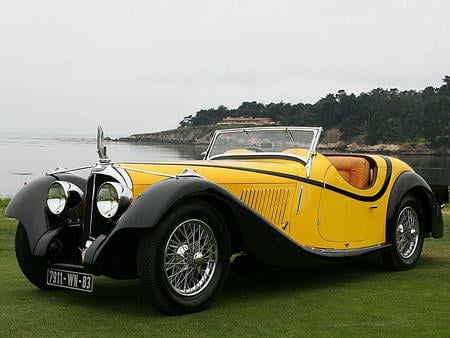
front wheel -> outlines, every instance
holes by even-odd
[[[406,195],[400,203],[396,211],[395,226],[391,229],[390,238],[392,245],[389,251],[382,253],[382,260],[386,267],[392,270],[405,270],[413,268],[416,264],[421,254],[424,240],[424,214],[423,209],[418,199],[412,195]]]
[[[141,239],[138,248],[137,261],[138,277],[151,301],[157,309],[166,314],[181,314],[199,311],[207,307],[223,287],[228,273],[230,256],[230,247],[228,234],[224,223],[211,205],[203,202],[196,202],[183,205],[177,209],[160,224]]]

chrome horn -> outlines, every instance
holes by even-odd
[[[107,149],[105,145],[104,147],[104,134],[103,130],[101,126],[98,126],[97,131],[97,152],[99,156],[100,162],[100,163],[104,164],[108,164],[111,162],[107,155]]]

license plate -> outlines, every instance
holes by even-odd
[[[47,284],[53,286],[78,290],[80,291],[91,292],[93,291],[93,286],[94,276],[90,274],[83,273],[58,269],[48,268],[47,271]]]

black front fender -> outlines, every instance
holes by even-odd
[[[131,203],[130,207],[125,211],[117,221],[113,230],[107,235],[102,235],[97,238],[88,249],[84,258],[84,265],[90,271],[98,273],[98,269],[101,256],[105,256],[104,251],[118,241],[123,237],[124,231],[131,230],[135,230],[139,231],[152,228],[160,224],[170,211],[171,212],[176,205],[191,198],[200,197],[204,197],[209,195],[220,196],[228,202],[234,201],[234,196],[221,187],[207,180],[197,177],[179,177],[177,178],[170,178],[159,182],[149,187]],[[237,210],[233,206],[231,210]]]
[[[48,209],[46,204],[49,186],[54,182],[58,180],[71,182],[79,187],[84,192],[86,188],[86,180],[78,176],[71,174],[59,174],[57,175],[49,175],[38,178],[28,183],[20,190],[16,193],[8,205],[5,211],[5,216],[17,219],[26,229],[31,251],[33,252],[37,242],[49,229]]]
[[[160,182],[150,187],[145,191],[133,202],[129,208],[120,218],[114,231],[118,231],[124,228],[150,228],[160,223],[160,222],[172,208],[176,203],[180,203],[185,199],[194,197],[197,195],[211,194],[225,196],[230,200],[234,200],[234,196],[221,187],[209,181],[195,177],[182,177],[178,178],[171,178]]]

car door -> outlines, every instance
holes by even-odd
[[[321,237],[327,241],[344,243],[345,247],[351,247],[350,242],[360,242],[366,245],[376,244],[384,241],[385,235],[385,214],[384,214],[386,199],[380,200],[374,197],[380,189],[386,175],[386,168],[378,168],[378,176],[374,183],[366,189],[358,189],[347,182],[332,164],[326,171],[324,177],[324,188],[321,195],[317,223],[318,231]]]

